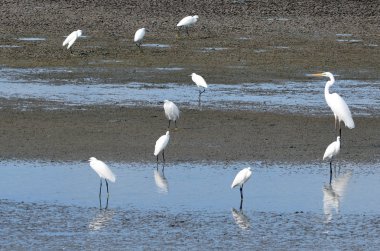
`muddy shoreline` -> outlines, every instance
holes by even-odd
[[[167,122],[161,108],[148,108],[100,107],[96,106],[84,109],[51,111],[42,110],[18,111],[11,109],[0,109],[1,125],[0,141],[8,143],[0,145],[1,159],[37,159],[58,161],[63,160],[86,160],[91,156],[110,161],[138,162],[155,161],[153,154],[155,141],[166,132]],[[248,111],[224,111],[183,109],[179,129],[171,132],[171,141],[166,153],[167,162],[192,161],[220,161],[224,162],[235,161],[300,162],[321,161],[325,149],[334,139],[333,117],[311,117],[299,115],[267,113]],[[379,160],[380,139],[378,129],[380,118],[355,117],[356,129],[343,129],[342,151],[339,157],[339,161],[358,162],[375,162]]]
[[[156,83],[189,83],[189,73],[194,72],[201,74],[212,84],[235,83],[302,81],[309,78],[305,74],[321,71],[331,71],[341,79],[380,80],[380,57],[378,57],[380,41],[380,5],[377,0],[364,3],[353,1],[341,1],[339,5],[312,1],[220,1],[189,1],[180,3],[169,1],[58,1],[21,1],[4,1],[0,10],[0,63],[2,67],[38,68],[61,67],[90,68],[83,75],[65,76],[53,75],[58,79],[96,78],[105,82],[126,83],[133,81]],[[1,158],[60,160],[82,160],[95,156],[105,160],[124,161],[155,161],[152,154],[155,140],[166,131],[166,122],[161,109],[155,108],[91,107],[49,111],[36,108],[24,112],[8,108],[26,100],[1,100],[0,121]],[[293,162],[320,161],[326,146],[334,140],[333,116],[318,117],[250,111],[225,111],[184,109],[178,131],[174,132],[167,156],[169,161],[219,161],[252,160]],[[355,162],[370,162],[379,160],[379,118],[355,117],[356,129],[343,131],[343,147],[340,159]],[[181,18],[190,14],[198,14],[201,20],[190,32],[190,37],[177,33],[175,25]],[[144,43],[169,45],[169,48],[145,47],[142,52],[131,42],[136,29],[144,26],[150,30]],[[71,53],[61,46],[64,36],[79,28],[83,29],[85,37],[77,41]],[[140,68],[179,67],[184,71],[171,71],[165,74],[148,74]],[[19,38],[42,38],[42,40],[23,40]],[[45,101],[33,100],[28,103],[41,103]],[[43,76],[49,81],[52,76]]]

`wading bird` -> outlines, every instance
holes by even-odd
[[[231,189],[236,187],[239,186],[240,186],[241,201],[240,206],[240,210],[242,210],[243,200],[243,185],[248,181],[252,174],[251,168],[249,167],[247,167],[238,172],[238,173],[232,183],[231,188]]]
[[[146,29],[145,28],[141,28],[137,30],[134,36],[134,42],[136,43],[137,47],[141,48],[141,45],[146,32]]]
[[[192,80],[197,86],[199,88],[203,88],[203,91],[202,91],[199,89],[199,93],[198,104],[200,107],[201,99],[201,94],[205,92],[208,87],[208,86],[206,82],[203,77],[195,73],[193,73],[190,75],[192,78]]]
[[[165,163],[164,151],[168,144],[170,138],[169,131],[167,131],[165,135],[163,135],[157,140],[155,145],[154,156],[157,156],[157,164],[158,162],[158,156],[162,151],[163,160]]]
[[[332,162],[334,157],[339,154],[340,150],[340,136],[338,136],[336,141],[333,142],[327,147],[323,156],[323,160],[329,160],[330,162],[330,183],[331,185],[332,173]]]
[[[169,122],[168,128],[170,128],[170,125],[171,121],[174,121],[176,130],[177,128],[176,121],[178,120],[180,113],[180,112],[177,106],[172,102],[168,100],[164,100],[164,110],[166,118],[170,121]]]
[[[68,36],[67,37],[64,41],[62,45],[63,46],[68,45],[67,48],[68,49],[73,45],[77,38],[80,38],[78,37],[82,36],[82,30],[78,30],[74,31]]]
[[[116,178],[112,171],[110,169],[103,161],[99,160],[94,157],[92,157],[89,159],[90,167],[99,175],[100,179],[100,187],[99,196],[100,208],[102,207],[101,204],[101,200],[102,182],[102,178],[105,180],[107,189],[107,199],[106,208],[108,207],[109,191],[108,184],[107,180],[113,182],[115,182]]]
[[[199,17],[198,15],[193,15],[195,16],[187,16],[182,19],[177,25],[177,27],[182,28],[180,27],[184,28],[188,36],[189,34],[188,29],[192,26],[198,21]]]
[[[312,76],[322,76],[330,78],[328,79],[330,80],[326,82],[324,93],[326,101],[329,107],[330,107],[334,114],[335,120],[335,130],[339,129],[339,136],[341,136],[341,127],[340,123],[342,120],[347,128],[351,129],[355,127],[355,126],[351,113],[346,103],[342,97],[339,94],[335,93],[331,93],[329,92],[329,88],[334,84],[335,80],[335,79],[332,73],[328,72],[322,72],[324,73],[312,74]]]

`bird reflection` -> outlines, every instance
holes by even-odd
[[[89,224],[89,229],[93,231],[97,231],[107,226],[107,225],[112,219],[114,215],[114,211],[112,210],[102,210],[98,212]]]
[[[250,220],[243,212],[242,210],[238,210],[234,208],[232,208],[232,215],[236,224],[242,229],[245,230],[249,229],[251,225]]]
[[[168,182],[164,174],[164,165],[160,171],[158,167],[157,165],[157,167],[154,171],[154,177],[155,183],[158,189],[158,192],[161,193],[165,194],[168,193]]]
[[[340,204],[342,199],[347,188],[347,185],[352,175],[352,172],[349,172],[337,177],[336,177],[332,180],[331,184],[325,184],[323,188],[323,208],[327,223],[332,221],[333,216],[335,210],[335,214],[339,214]]]

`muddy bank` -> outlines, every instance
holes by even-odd
[[[0,11],[0,26],[2,30],[0,37],[0,65],[16,67],[49,67],[53,66],[72,67],[92,67],[95,75],[107,79],[111,76],[98,69],[104,67],[116,69],[112,77],[121,82],[134,81],[167,82],[188,82],[188,73],[197,72],[206,76],[209,83],[235,83],[261,81],[304,80],[306,73],[318,71],[330,71],[347,79],[379,79],[380,60],[378,56],[380,41],[380,4],[376,1],[363,3],[354,1],[340,1],[340,4],[308,1],[190,1],[184,2],[162,1],[42,1],[5,1]],[[176,23],[183,17],[190,14],[198,14],[200,18],[196,26],[191,29],[189,38],[183,34],[177,35]],[[169,48],[153,47],[145,47],[142,53],[132,42],[134,32],[141,27],[147,27],[150,31],[146,36],[145,43],[169,45]],[[140,67],[183,67],[187,72],[172,72],[166,76],[144,75],[136,73]],[[71,53],[61,46],[64,36],[79,28],[83,30],[86,37],[78,40]],[[18,40],[27,37],[36,37],[45,39],[36,41]]]
[[[23,112],[5,108],[0,111],[1,144],[0,151],[2,158],[58,160],[87,160],[91,155],[105,160],[120,161],[155,161],[153,154],[155,141],[165,133],[167,125],[162,109],[151,108],[134,109],[130,108],[94,107],[86,107],[86,109],[48,111],[36,110]],[[178,130],[171,133],[171,139],[166,155],[168,162],[185,161],[231,161],[240,160],[253,161],[258,160],[267,161],[300,162],[320,161],[327,145],[335,140],[334,123],[333,117],[310,117],[298,115],[265,113],[260,113],[249,111],[223,111],[205,110],[201,111],[188,109],[183,111]],[[355,118],[356,128],[352,130],[343,129],[342,151],[339,157],[340,160],[355,162],[369,162],[378,161],[380,142],[378,126],[380,122],[379,118],[359,118]]]

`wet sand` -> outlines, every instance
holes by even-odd
[[[60,160],[86,160],[91,156],[110,161],[155,161],[153,154],[155,141],[166,132],[167,121],[161,108],[132,108],[96,107],[78,109],[48,111],[44,110],[17,111],[13,109],[0,109],[0,126],[1,130],[0,141],[8,143],[0,145],[1,158]],[[321,161],[325,148],[335,139],[334,122],[333,116],[321,117],[248,111],[224,111],[188,109],[182,111],[182,116],[178,123],[179,129],[171,132],[171,140],[166,153],[167,162],[186,161],[261,161],[305,162],[314,161]],[[338,159],[353,162],[373,162],[379,159],[380,140],[378,127],[380,118],[355,117],[356,128],[351,130],[344,128],[342,132],[342,151]]]
[[[134,81],[159,83],[163,82],[190,83],[188,74],[175,71],[161,75],[141,73],[138,69],[146,67],[183,67],[188,73],[195,72],[207,77],[209,83],[235,83],[269,81],[302,80],[307,78],[304,74],[327,70],[339,75],[341,79],[379,79],[380,65],[379,49],[380,39],[379,33],[380,9],[377,0],[364,4],[345,0],[338,6],[328,3],[274,1],[268,2],[230,1],[217,4],[213,1],[191,1],[179,4],[165,1],[107,1],[77,2],[30,1],[25,0],[16,2],[8,1],[2,4],[0,24],[3,31],[0,37],[0,65],[10,67],[87,67],[93,69],[93,76],[86,76],[119,83]],[[16,100],[1,100],[0,120],[1,136],[0,156],[4,158],[62,160],[81,160],[93,155],[105,160],[126,161],[155,161],[152,153],[155,140],[165,132],[167,123],[161,109],[151,108],[87,107],[83,109],[74,109],[49,111],[36,109],[24,112],[6,108],[16,103],[25,103],[30,101]],[[167,154],[167,161],[223,161],[246,160],[281,161],[320,161],[326,146],[334,140],[333,116],[322,117],[269,113],[257,111],[226,111],[202,110],[183,110],[179,131],[172,132],[172,138]],[[355,117],[357,127],[353,130],[343,129],[343,144],[341,160],[357,162],[377,161],[379,157],[380,138],[378,129],[379,118]],[[135,31],[143,26],[149,29],[145,43],[168,44],[169,48],[144,48],[142,52],[131,42]],[[200,14],[200,22],[190,30],[190,38],[183,34],[177,35],[175,24],[183,17],[190,14]],[[79,28],[83,30],[87,37],[79,39],[74,46],[71,53],[61,46],[64,36]],[[40,41],[23,41],[21,37],[41,37],[47,39]],[[110,67],[113,71],[101,71]],[[40,103],[37,99],[30,103]]]

